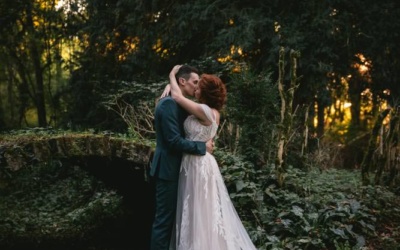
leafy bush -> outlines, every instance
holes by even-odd
[[[356,171],[330,169],[322,171],[314,167],[308,172],[291,167],[286,170],[286,185],[282,188],[277,187],[273,167],[267,167],[256,172],[249,162],[244,161],[243,158],[218,151],[215,155],[222,167],[221,171],[223,174],[232,199],[254,242],[262,249],[366,249],[370,245],[379,244],[394,247],[396,240],[390,237],[386,239],[377,239],[376,231],[382,221],[381,217],[390,218],[399,211],[397,207],[400,202],[390,191],[382,188],[366,188],[361,186],[360,179],[360,173]],[[398,227],[391,232],[393,236],[398,238]],[[397,224],[400,219],[397,214]]]
[[[245,65],[242,65],[241,71],[230,75],[231,78],[228,85],[228,101],[226,118],[230,126],[227,126],[225,140],[227,140],[226,145],[232,145],[230,151],[235,153],[237,145],[238,151],[247,160],[251,162],[256,166],[260,166],[267,163],[270,159],[270,155],[273,155],[271,147],[275,147],[274,138],[272,137],[275,126],[279,117],[278,102],[279,95],[269,72],[263,72],[259,74],[254,73],[248,70]],[[236,127],[236,130],[228,132],[228,127]],[[228,142],[232,140],[235,142]]]
[[[107,189],[101,181],[96,179],[77,166],[63,166],[58,160],[48,163],[41,163],[40,165],[30,166],[13,173],[9,171],[6,176],[4,170],[1,176],[3,185],[0,191],[0,246],[5,248],[11,247],[15,244],[29,245],[33,248],[44,240],[62,242],[83,240],[93,230],[100,226],[109,218],[115,217],[121,213],[120,206],[123,198],[114,191]]]

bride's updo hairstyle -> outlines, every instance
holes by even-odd
[[[207,105],[211,108],[213,108],[217,110],[221,110],[226,101],[227,92],[226,89],[225,85],[220,78],[214,75],[206,74],[202,74],[200,80],[198,84],[198,86],[201,91],[199,101]]]

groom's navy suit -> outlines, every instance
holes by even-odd
[[[206,151],[206,146],[204,142],[197,142],[184,139],[184,131],[183,124],[188,114],[169,96],[161,99],[157,105],[155,113],[156,147],[153,159],[151,164],[150,175],[154,177],[156,186],[156,212],[152,228],[151,243],[151,250],[168,250],[173,224],[175,220],[176,205],[177,199],[178,180],[182,156],[183,152],[192,154],[205,155]]]

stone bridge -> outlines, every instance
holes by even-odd
[[[150,142],[135,142],[129,139],[97,134],[71,134],[67,133],[60,135],[35,135],[0,136],[0,203],[3,198],[1,196],[13,175],[23,170],[41,163],[56,161],[63,166],[78,166],[105,183],[112,189],[116,189],[123,198],[130,214],[122,220],[125,226],[123,230],[110,236],[111,246],[103,249],[137,249],[148,249],[150,229],[153,213],[153,191],[152,184],[147,175],[148,166],[155,146]],[[43,249],[43,245],[32,246],[28,249]],[[2,238],[0,234],[0,249],[5,249],[1,242]],[[0,228],[4,226],[0,217]],[[22,247],[28,247],[23,245],[15,248]]]
[[[25,166],[33,164],[37,162],[43,162],[56,159],[65,159],[86,158],[91,156],[112,159],[118,159],[125,160],[136,165],[145,165],[149,163],[153,148],[149,142],[138,143],[131,140],[103,135],[81,134],[71,134],[69,135],[43,136],[32,135],[20,136],[9,139],[2,139],[0,136],[0,166],[7,166],[11,171],[16,171]]]

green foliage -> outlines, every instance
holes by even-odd
[[[127,127],[127,133],[131,138],[142,140],[151,139],[155,139],[155,132],[153,126],[154,117],[153,116],[154,111],[157,100],[167,82],[161,80],[157,82],[138,83],[140,82],[122,82],[115,92],[104,93],[103,98],[103,104],[107,109],[113,111],[123,120]]]
[[[278,188],[274,168],[270,166],[257,170],[252,163],[243,157],[216,148],[215,154],[231,198],[240,217],[259,250],[283,249],[395,249],[400,236],[399,196],[382,187],[361,186],[359,171],[353,171],[332,169],[322,170],[312,167],[306,172],[298,168],[288,167],[285,173],[285,186]],[[16,172],[9,171],[3,166],[0,173],[0,219],[0,245],[9,247],[18,242],[28,242],[39,247],[42,240],[51,239],[61,244],[73,241],[83,241],[108,220],[118,217],[126,211],[121,208],[122,197],[115,190],[107,188],[104,183],[81,169],[82,166],[69,165],[67,161],[54,161],[25,167]],[[9,143],[13,139],[9,136],[1,138]],[[44,131],[36,131],[37,136],[44,136]]]
[[[151,124],[143,124],[143,122],[148,123],[153,117],[148,117],[154,110],[156,99],[158,98],[166,84],[165,80],[157,79],[143,80],[138,81],[134,80],[128,81],[104,80],[90,84],[85,84],[80,80],[76,81],[77,86],[72,88],[70,92],[69,112],[65,114],[64,119],[65,123],[67,123],[69,128],[75,129],[83,129],[94,128],[97,130],[109,130],[122,133],[127,132],[139,138],[145,136],[154,137],[152,131]],[[130,119],[137,119],[140,121],[130,120]],[[143,127],[147,131],[142,131]],[[91,94],[96,92],[96,95]]]
[[[270,72],[265,72],[257,74],[248,70],[246,66],[242,65],[240,72],[232,74],[229,82],[228,89],[227,120],[237,126],[239,131],[239,138],[235,137],[235,134],[231,134],[229,138],[237,143],[240,154],[245,156],[245,159],[250,161],[259,166],[267,163],[274,146],[274,138],[271,136],[279,118],[278,99],[278,93]]]
[[[273,168],[266,168],[262,170],[255,171],[250,162],[246,162],[243,158],[217,151],[215,154],[219,164],[223,166],[220,170],[223,174],[232,199],[254,242],[262,249],[366,249],[371,245],[384,245],[393,248],[398,237],[400,221],[398,207],[400,199],[391,192],[381,187],[376,188],[371,187],[367,188],[361,186],[359,171],[354,171],[330,169],[322,171],[314,167],[308,172],[290,166],[285,173],[286,182],[284,188],[278,188]],[[377,230],[381,231],[386,223],[392,218],[397,226],[391,233],[392,237],[379,238]]]
[[[121,213],[120,206],[123,198],[114,191],[106,188],[104,184],[77,166],[65,166],[59,160],[27,167],[17,172],[3,172],[0,176],[0,219],[0,246],[5,247],[11,247],[16,243],[21,244],[26,243],[35,246],[45,239],[57,240],[61,245],[63,241],[82,240],[93,230],[99,227],[109,218],[114,218]]]
[[[218,162],[221,167],[221,171],[224,176],[226,183],[227,187],[231,194],[231,198],[233,198],[237,204],[239,208],[239,213],[241,213],[245,216],[250,214],[251,210],[257,208],[260,202],[258,190],[260,190],[260,185],[256,181],[257,171],[254,170],[253,164],[245,160],[241,157],[230,154],[220,150],[216,150],[214,154],[218,160]]]

